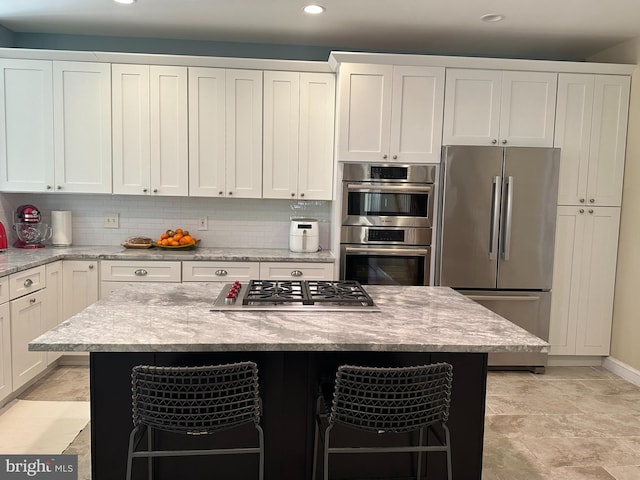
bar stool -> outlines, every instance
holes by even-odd
[[[318,446],[322,420],[328,417],[328,423],[324,430],[324,480],[329,480],[329,454],[365,454],[389,452],[417,452],[417,480],[421,478],[422,452],[446,452],[448,480],[452,478],[450,439],[449,429],[445,424],[448,418],[453,374],[453,367],[447,363],[435,363],[430,365],[410,367],[386,368],[363,367],[347,365],[340,366],[336,374],[333,398],[329,406],[325,398],[319,398],[316,419],[313,468],[313,480],[316,476]],[[418,446],[376,447],[330,447],[330,432],[336,423],[379,434],[419,431]],[[439,445],[423,445],[425,430],[433,433]],[[439,424],[444,432],[444,439],[434,427]]]
[[[153,478],[152,461],[154,457],[173,456],[249,454],[259,454],[259,479],[263,480],[264,460],[264,435],[260,425],[261,405],[259,394],[257,365],[251,361],[231,364],[193,367],[161,367],[142,365],[135,366],[132,371],[133,429],[130,435],[127,464],[127,480],[131,479],[133,458],[147,457],[149,465],[149,480]],[[187,435],[210,434],[253,422],[258,432],[258,447],[205,449],[201,450],[153,450],[153,429]],[[146,430],[147,432],[147,450],[136,450]]]

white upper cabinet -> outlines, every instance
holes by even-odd
[[[189,180],[191,196],[208,196],[250,198],[260,198],[262,194],[262,71],[189,67]]]
[[[52,62],[47,61],[0,59],[0,189],[4,191],[45,192],[54,182],[53,92],[52,71]]]
[[[351,64],[345,63],[340,66],[338,102],[338,161],[378,161],[436,163],[440,161],[442,130],[442,115],[444,91],[444,67],[411,67],[383,65]]]
[[[85,193],[111,193],[111,102],[110,65],[101,63],[21,60],[2,59],[0,63],[1,76],[0,83],[0,140],[2,144],[0,151],[0,187],[3,191]]]
[[[184,196],[188,195],[188,146],[187,67],[132,65],[117,65],[113,64],[113,135],[114,193],[122,194]]]
[[[321,200],[328,200],[332,199],[335,78],[333,74],[285,72],[268,72],[264,72],[264,133],[263,174],[263,198],[295,198]]]
[[[576,205],[583,204],[605,206],[621,206],[630,85],[630,78],[626,76],[575,74],[559,74],[559,81],[555,146],[562,148],[558,203],[562,205]]]
[[[493,145],[551,147],[553,143],[557,82],[557,73],[456,69],[447,69],[445,97],[443,137],[443,145]]]
[[[54,100],[55,190],[65,193],[112,193],[111,146],[111,73],[109,64],[80,62],[57,62],[53,63]]]

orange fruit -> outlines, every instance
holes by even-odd
[[[185,235],[180,239],[181,243],[186,245],[190,244],[195,243],[195,239],[189,235]]]
[[[179,241],[182,237],[183,239],[183,234],[178,232],[176,232],[176,233],[173,237],[174,240]]]
[[[177,234],[181,234],[181,235],[183,234],[183,230],[180,228],[176,229],[175,232]]]
[[[161,243],[161,245],[165,246],[169,245],[169,240],[167,238],[163,238],[165,239],[162,239],[160,243]]]
[[[181,244],[178,241],[174,240],[173,239],[170,243],[171,246],[178,246]]]
[[[170,237],[169,236],[165,231],[165,233],[161,234],[160,238],[162,239],[166,239]]]

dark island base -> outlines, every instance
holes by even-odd
[[[249,360],[258,363],[263,410],[262,425],[265,435],[265,480],[294,480],[311,479],[315,405],[319,382],[333,379],[337,367],[342,364],[373,366],[406,366],[445,361],[453,364],[454,374],[449,425],[451,436],[454,480],[481,479],[487,364],[487,354],[455,353],[336,352],[191,352],[187,353],[91,353],[91,418],[92,480],[125,479],[128,438],[131,428],[131,367],[140,364],[175,366],[207,365]],[[181,478],[212,478],[228,480],[257,478],[257,455],[161,458],[155,460],[155,480]],[[408,478],[415,474],[415,456],[404,454],[340,455],[331,457],[331,478],[378,479]],[[255,428],[248,427],[211,436],[188,437],[158,432],[155,439],[156,446],[167,448],[174,446],[200,448],[223,446],[257,444]],[[345,428],[332,432],[332,443],[357,437],[360,442],[378,442],[384,439]],[[427,464],[428,478],[446,478],[444,453],[432,453]],[[138,459],[134,461],[134,479],[147,478],[146,460]]]

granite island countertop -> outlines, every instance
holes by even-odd
[[[294,253],[287,249],[225,248],[199,247],[193,250],[163,250],[158,248],[140,249],[127,249],[119,246],[94,246],[48,247],[37,249],[23,249],[10,247],[6,252],[0,254],[0,277],[49,263],[58,260],[105,260],[174,261],[203,261],[296,262],[335,263],[335,256],[329,251],[321,251],[313,253]]]
[[[415,352],[546,352],[549,344],[509,321],[447,287],[428,287],[364,286],[379,308],[380,312],[320,312],[278,311],[210,312],[211,305],[222,288],[220,283],[174,284],[129,284],[128,288],[120,289],[35,339],[29,345],[29,350],[46,351],[132,352],[240,351],[392,351]]]

